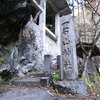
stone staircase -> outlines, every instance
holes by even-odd
[[[27,76],[16,80],[12,80],[10,81],[10,85],[12,85],[24,87],[41,87],[39,86],[48,87],[49,85],[49,77],[44,77],[44,73],[42,72],[33,72],[29,73],[26,75]]]
[[[43,77],[44,75],[44,73],[42,72],[30,72],[29,74],[28,72],[26,76],[31,77]]]

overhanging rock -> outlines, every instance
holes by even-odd
[[[25,23],[26,24],[30,17],[30,13],[31,14],[34,16],[37,11],[36,8],[34,11],[34,8],[28,0],[0,0],[0,43],[2,44],[6,44],[12,41],[16,41],[18,38],[19,32],[20,34],[20,29],[24,27]]]

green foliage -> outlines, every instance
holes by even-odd
[[[78,79],[81,81],[85,81],[86,85],[90,88],[95,88],[95,83],[91,81],[88,81],[86,76],[83,78]]]
[[[13,77],[12,80],[17,80],[21,77]]]
[[[100,77],[98,73],[95,73],[96,78],[95,76],[95,82],[98,83],[100,82]]]
[[[46,0],[46,2],[50,2],[50,0]]]
[[[52,81],[54,82],[55,81],[59,81],[61,78],[61,73],[56,71],[51,74],[52,76]]]
[[[95,83],[91,82],[86,82],[86,85],[90,88],[95,88]]]
[[[58,89],[55,89],[55,92],[58,93],[59,92]]]
[[[0,63],[3,63],[4,62],[4,58],[0,57]]]
[[[76,27],[80,28],[84,27],[84,24],[82,23],[76,25],[78,26]]]
[[[79,78],[80,81],[84,81],[87,82],[87,78],[85,74],[84,78]]]
[[[81,98],[84,97],[80,94],[77,94],[75,95]]]
[[[85,81],[86,84],[88,88],[88,93],[97,93],[95,92],[100,91],[100,77],[98,73],[93,74],[95,75],[90,74],[92,75],[89,75],[89,79],[88,81],[86,76],[83,78],[81,78],[78,80]]]
[[[57,40],[58,40],[58,36],[56,35],[55,35]]]
[[[9,46],[4,46],[4,49],[7,51],[11,51],[11,47]]]

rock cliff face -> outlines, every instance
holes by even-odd
[[[40,70],[42,66],[41,56],[42,48],[42,42],[40,30],[38,25],[37,25],[31,20],[30,22],[30,16],[31,14],[34,19],[34,17],[37,12],[36,8],[31,4],[31,0],[0,0],[0,45],[2,46],[0,50],[1,51],[3,51],[0,54],[0,59],[4,61],[0,62],[0,68],[5,69],[11,70],[12,73],[13,71],[12,69],[16,70],[18,72],[16,72],[18,76],[25,76],[23,75],[30,71]],[[10,51],[6,53],[5,53],[8,49],[7,46],[4,46],[2,45],[13,44]],[[7,49],[7,50],[3,50],[3,49]],[[14,42],[15,41],[17,42]]]
[[[37,71],[42,70],[42,38],[39,26],[37,25],[32,21],[28,21],[28,22],[23,29],[20,34],[20,37],[18,42],[16,42],[16,46],[13,49],[9,59],[10,66],[11,68],[9,69],[13,69],[17,71],[17,75],[22,77],[28,72]]]
[[[31,13],[34,17],[34,13],[35,14],[37,10],[33,10],[36,8],[32,7],[32,6],[30,2],[28,1],[30,0],[0,0],[0,43],[5,45],[6,44],[12,41],[16,41],[18,38],[18,34],[20,33],[20,29],[26,24],[29,19]]]
[[[29,72],[39,71],[43,69],[42,62],[42,38],[41,34],[40,27],[31,20],[27,22],[27,23],[21,31],[19,35],[19,40],[15,43],[11,44],[7,46],[2,46],[1,44],[0,51],[3,51],[1,52],[0,53],[0,69],[3,70],[7,70],[11,72],[11,73],[15,73],[15,77],[16,75],[22,77]]]

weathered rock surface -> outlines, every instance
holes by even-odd
[[[42,69],[42,37],[41,35],[39,26],[37,25],[31,20],[32,21],[28,21],[28,22],[25,26],[20,34],[19,42],[18,40],[16,43],[17,44],[14,44],[8,47],[3,47],[1,44],[0,51],[1,49],[0,56],[5,60],[1,62],[0,63],[0,68],[2,68],[2,70],[8,69],[9,70],[12,72],[13,72],[17,71],[16,72],[17,75],[23,77],[28,72],[37,71],[41,69]],[[9,48],[11,50],[8,50]],[[5,50],[6,48],[7,50]]]
[[[35,14],[37,10],[35,9],[34,11],[33,8],[30,2],[28,1],[30,0],[0,0],[0,43],[5,44],[9,43],[11,41],[16,41],[18,38],[19,32],[20,34],[20,29],[26,24],[30,17],[30,15],[31,13],[34,17],[34,13]]]
[[[28,72],[34,71],[38,71],[38,70],[42,69],[42,37],[41,35],[39,26],[37,25],[32,21],[32,20],[28,22],[25,26],[20,35],[19,41],[17,42],[15,47],[13,48],[12,53],[10,57],[10,66],[14,68],[14,69],[18,71],[18,76],[22,76],[21,77]]]
[[[54,82],[54,87],[56,90],[57,88],[60,93],[64,93],[76,95],[78,94],[83,96],[87,94],[87,87],[85,83],[86,82],[80,81],[57,81],[59,82]]]
[[[6,91],[2,88],[0,88],[0,94],[4,93]]]
[[[1,45],[0,50],[1,50],[0,55],[0,57],[2,57],[4,61],[0,62],[0,68],[2,68],[2,70],[8,69],[9,70],[12,72],[13,72],[17,71],[16,72],[17,75],[23,77],[28,72],[34,71],[38,71],[38,70],[42,69],[42,37],[41,35],[39,26],[36,24],[31,20],[32,21],[28,21],[26,25],[24,27],[20,34],[20,38],[19,39],[16,43],[17,44],[12,44],[9,46],[7,47],[6,45],[5,47]]]
[[[0,63],[0,69],[1,71],[6,69],[10,67],[9,62],[9,57],[11,53],[12,44],[11,46],[11,44],[7,46],[4,46],[0,44],[0,60],[1,58]]]
[[[1,96],[0,95],[0,100],[78,100],[76,99],[68,99],[60,97],[56,97],[48,91],[47,90],[33,89],[21,89],[15,88],[5,93]]]

